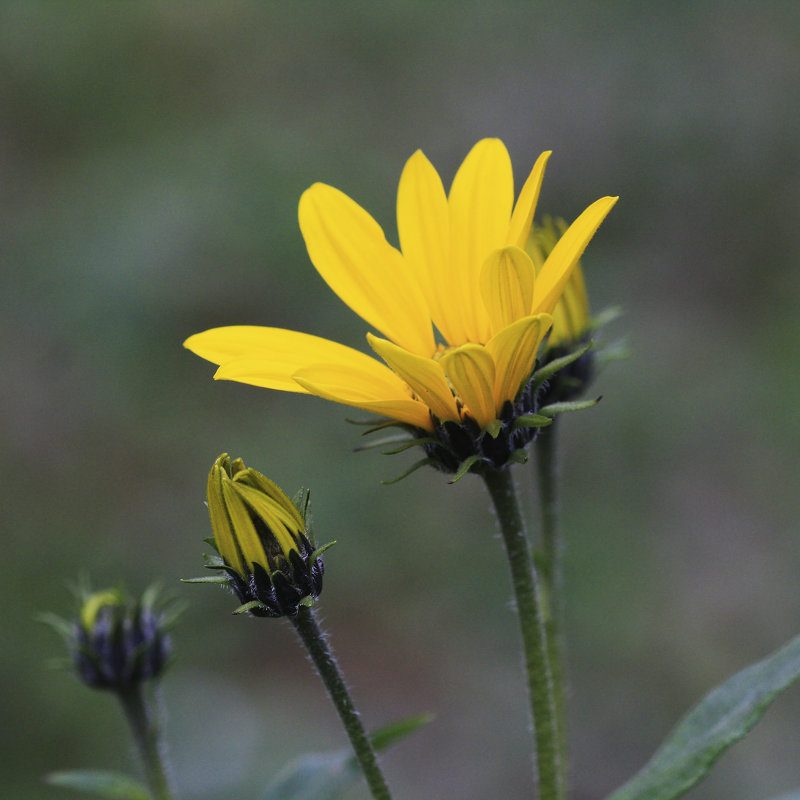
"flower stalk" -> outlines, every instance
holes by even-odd
[[[172,800],[173,796],[168,775],[163,758],[164,747],[161,736],[161,729],[158,723],[157,714],[147,696],[143,684],[137,683],[127,688],[119,690],[116,694],[123,709],[141,758],[142,763],[154,800]]]
[[[297,614],[289,617],[308,652],[326,688],[347,733],[374,800],[391,800],[390,792],[380,769],[374,749],[365,731],[332,651],[321,631],[312,608],[300,605]]]
[[[559,749],[565,762],[567,750],[566,660],[563,627],[564,606],[563,589],[563,540],[561,534],[559,516],[560,507],[559,494],[557,443],[557,418],[553,424],[540,432],[535,448],[536,464],[540,505],[541,533],[541,553],[538,562],[541,566],[542,588],[546,602],[545,624],[554,690],[559,738]]]
[[[542,800],[565,800],[564,764],[561,749],[561,735],[558,728],[558,713],[545,620],[541,603],[539,580],[532,558],[528,539],[510,469],[489,470],[481,472],[497,513],[508,560],[522,640],[533,725],[539,796]]]

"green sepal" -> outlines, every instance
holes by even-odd
[[[310,558],[310,563],[314,563],[324,552],[336,544],[337,544],[337,540],[335,540],[319,547],[312,552]]]
[[[405,433],[401,435],[387,437],[372,441],[366,444],[360,445],[354,448],[353,452],[363,452],[369,450],[378,449],[387,445],[403,444],[409,442],[417,442],[418,440],[409,438]],[[426,441],[436,441],[434,440],[426,437]]]
[[[503,425],[502,421],[498,419],[493,419],[484,429],[492,439],[496,439],[502,429]]]
[[[208,537],[203,539],[204,542],[214,549],[215,552],[219,553],[215,538],[213,537]]]
[[[401,444],[393,449],[381,451],[383,455],[395,455],[406,451],[416,446],[422,446],[428,443],[436,443],[436,440],[428,437],[422,437],[418,439],[403,440]]]
[[[520,464],[526,464],[529,459],[529,454],[527,450],[521,448],[511,452],[507,461]]]
[[[364,419],[360,420],[349,418],[345,418],[345,421],[350,424],[357,426],[371,426],[373,430],[376,430],[398,424],[396,421],[382,418],[375,417],[370,419]]]
[[[316,598],[312,595],[307,595],[298,601],[298,606],[303,606],[307,608],[312,608],[317,602]]]
[[[632,351],[628,343],[627,339],[624,337],[606,345],[605,345],[597,351],[596,358],[596,362],[599,370],[603,368],[610,363],[629,359],[632,355]]]
[[[475,454],[470,456],[461,463],[458,470],[452,479],[448,481],[449,484],[453,484],[459,480],[467,474],[472,466],[477,462],[481,460],[481,456]]]
[[[421,467],[428,465],[432,465],[435,463],[429,458],[424,458],[414,464],[406,471],[396,478],[388,480],[381,481],[382,485],[391,485],[397,483],[411,474]]]
[[[511,428],[515,430],[522,427],[546,427],[552,424],[553,420],[551,417],[540,414],[524,414],[514,419]]]
[[[291,761],[273,778],[260,800],[331,800],[338,800],[364,777],[350,748],[326,753],[306,754]],[[421,714],[386,726],[372,734],[370,738],[376,750],[381,751],[430,722],[433,716],[426,714]]]
[[[594,399],[582,401],[570,401],[553,403],[539,409],[540,413],[546,416],[553,417],[558,414],[582,410],[595,406],[602,398],[598,397]]]
[[[134,779],[124,774],[109,771],[88,769],[86,770],[72,770],[49,773],[43,780],[50,785],[73,789],[102,797],[106,800],[151,800],[151,796],[148,790],[140,783]]]
[[[71,643],[75,632],[73,623],[51,612],[44,612],[36,615],[35,619],[40,622],[50,627],[64,639],[67,643]]]
[[[593,345],[593,340],[591,340],[582,347],[566,355],[549,362],[539,369],[534,372],[532,378],[532,384],[533,388],[537,388],[558,372],[578,359],[590,349]]]
[[[311,509],[310,490],[303,487],[302,486],[291,500],[303,520],[308,538],[313,547],[316,543],[315,542],[313,527],[313,517]]]
[[[179,582],[193,584],[199,583],[212,584],[224,584],[228,582],[228,578],[223,575],[215,575],[211,576],[204,576],[192,578],[181,578]]]
[[[767,658],[742,670],[714,689],[687,715],[681,720],[644,768],[628,782],[610,796],[607,800],[675,800],[702,780],[722,753],[743,737],[754,727],[771,703],[786,689],[800,677],[800,635]]]
[[[595,330],[601,328],[620,317],[623,315],[623,311],[621,307],[617,306],[613,306],[602,310],[597,315],[592,317],[589,322],[589,330]]]
[[[268,606],[260,601],[256,600],[252,600],[240,606],[233,611],[232,614],[238,615],[246,613],[254,608],[259,608],[269,610]]]

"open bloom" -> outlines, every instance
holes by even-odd
[[[539,347],[552,323],[551,315],[582,252],[617,198],[604,197],[591,204],[561,236],[538,271],[525,250],[549,152],[540,155],[515,202],[511,161],[502,141],[486,138],[476,144],[464,160],[447,195],[438,173],[420,150],[408,160],[400,180],[396,207],[400,249],[388,243],[382,229],[367,212],[336,188],[317,182],[302,195],[299,206],[299,224],[313,265],[335,293],[383,337],[367,333],[368,343],[383,362],[343,345],[303,333],[268,327],[236,326],[213,329],[190,337],[184,346],[220,366],[214,377],[270,388],[312,394],[374,413],[430,434],[446,423],[465,424],[479,431],[496,428],[509,404],[513,404],[531,375]]]

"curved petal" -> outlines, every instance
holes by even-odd
[[[357,350],[327,339],[284,329],[255,326],[230,326],[209,330],[186,339],[184,346],[203,358],[221,365],[215,375],[216,379],[234,380],[262,387],[298,392],[306,392],[293,379],[294,373],[308,365],[322,363],[334,363],[361,374],[369,375],[378,387],[388,382],[394,392],[403,382],[379,361]]]
[[[530,231],[544,175],[546,164],[553,151],[545,151],[537,159],[528,178],[523,186],[513,211],[506,239],[507,243],[521,248],[525,248]]]
[[[491,355],[483,346],[470,343],[449,351],[442,356],[440,362],[444,371],[467,410],[483,428],[496,418],[496,409],[493,388],[495,380],[495,366]]]
[[[239,575],[245,576],[245,566],[236,540],[227,506],[224,486],[230,480],[225,472],[216,466],[209,474],[207,489],[208,506],[215,543],[218,551],[227,564],[233,568]]]
[[[494,397],[499,411],[507,400],[513,401],[524,383],[532,372],[539,347],[552,323],[552,317],[548,314],[538,314],[518,320],[500,332],[487,343],[486,350],[493,358],[496,370],[494,388]]]
[[[397,204],[397,221],[400,246],[410,272],[414,275],[427,301],[432,320],[447,341],[459,343],[466,339],[458,304],[450,301],[456,290],[450,272],[450,225],[447,198],[440,178],[434,167],[419,149],[407,162],[399,182]]]
[[[435,347],[427,304],[417,283],[409,277],[402,255],[386,241],[383,231],[371,216],[345,194],[328,185],[316,183],[304,192],[299,203],[299,222],[309,255],[318,272],[338,296],[361,317],[401,346],[420,355],[432,356]]]
[[[532,259],[522,250],[514,245],[493,252],[485,261],[480,278],[480,287],[483,300],[491,320],[492,331],[497,332],[519,319],[528,315],[532,302],[534,289],[535,271]]]
[[[427,430],[433,429],[430,413],[427,406],[411,397],[406,386],[391,370],[380,365],[401,386],[400,390],[390,393],[381,389],[367,376],[360,376],[338,365],[323,364],[307,366],[296,373],[295,380],[308,392],[328,400],[355,407]]]
[[[267,560],[263,545],[250,515],[239,495],[233,481],[223,478],[222,485],[222,493],[231,523],[236,546],[241,554],[242,558],[239,562],[244,561],[247,570],[252,571],[252,564],[266,564]],[[227,556],[223,553],[223,557],[227,560]],[[244,577],[246,573],[240,572]]]
[[[580,262],[578,262],[565,286],[560,299],[552,312],[553,324],[548,346],[552,346],[565,342],[577,342],[589,326],[589,311],[588,298]]]
[[[533,312],[552,312],[576,263],[599,226],[617,201],[619,197],[605,197],[596,201],[581,213],[554,246],[538,274],[536,278],[532,308]]]
[[[398,374],[410,387],[414,392],[431,410],[439,420],[459,420],[460,416],[453,394],[448,384],[440,363],[432,359],[424,358],[408,352],[386,340],[367,334],[368,343],[384,360],[392,370]]]
[[[451,284],[458,288],[451,302],[461,304],[466,336],[465,341],[482,342],[489,338],[489,318],[478,292],[479,275],[485,259],[491,252],[505,245],[511,214],[514,192],[511,162],[504,144],[498,139],[484,139],[473,147],[456,174],[449,195],[451,242]]]

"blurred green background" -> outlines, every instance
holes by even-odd
[[[530,796],[526,709],[506,568],[483,486],[471,477],[453,486],[429,470],[386,487],[415,457],[352,452],[360,431],[344,422],[348,410],[319,400],[212,381],[212,367],[181,348],[184,337],[209,327],[236,323],[285,325],[365,348],[365,325],[333,296],[308,261],[296,221],[297,198],[316,179],[336,185],[372,212],[395,240],[395,189],[405,159],[421,147],[448,181],[471,146],[482,136],[501,136],[510,150],[519,182],[542,149],[554,149],[539,209],[571,218],[602,194],[622,196],[583,259],[594,308],[620,304],[626,313],[609,334],[628,335],[633,357],[608,369],[598,381],[599,407],[562,420],[574,798],[597,800],[637,770],[683,711],[728,674],[771,651],[800,629],[798,350],[800,3],[264,2],[5,2],[0,6],[0,197],[2,201],[2,451],[9,471],[1,485],[6,565],[2,587],[2,733],[0,763],[6,798],[42,800],[68,795],[40,782],[45,771],[78,767],[134,768],[121,715],[110,699],[46,665],[62,648],[52,632],[31,620],[38,611],[70,612],[69,582],[83,569],[99,587],[121,580],[137,591],[158,578],[189,605],[174,639],[178,662],[164,681],[170,747],[182,798],[255,797],[267,778],[296,753],[345,745],[333,712],[286,624],[230,617],[234,599],[213,588],[181,585],[176,579],[198,574],[209,526],[203,501],[207,470],[220,451],[240,456],[291,492],[302,483],[312,488],[318,536],[340,541],[328,557],[322,611],[365,721],[372,727],[425,710],[437,720],[384,758],[397,798],[487,800]],[[749,739],[728,753],[692,798],[752,800],[800,786],[800,691],[784,696]],[[532,469],[520,468],[520,484],[532,483]]]

